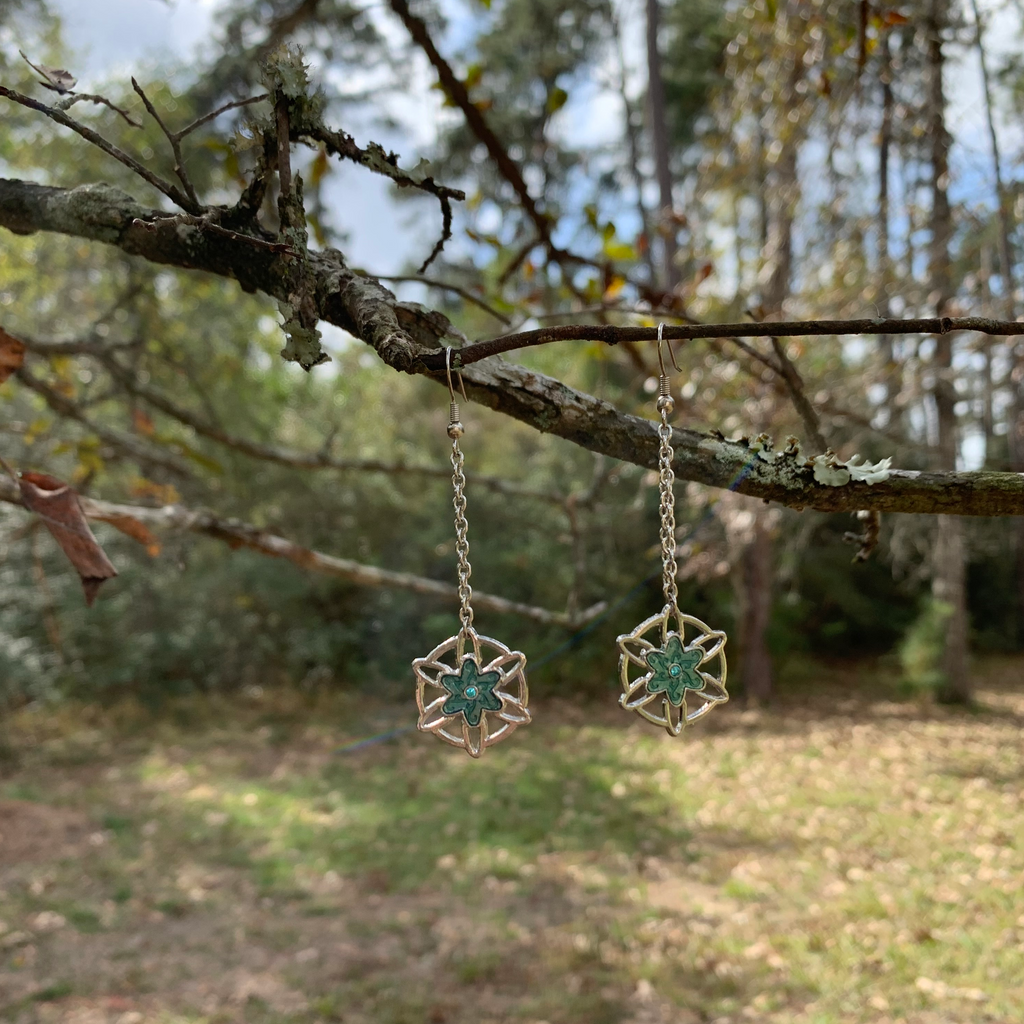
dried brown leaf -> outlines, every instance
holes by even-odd
[[[104,521],[145,546],[148,554],[153,558],[160,554],[161,544],[149,528],[139,520],[129,515],[122,515],[114,517],[104,517]]]
[[[23,51],[19,51],[24,60],[39,74],[46,80],[42,84],[62,94],[71,91],[78,80],[65,69],[57,68],[44,65],[38,65],[30,61]]]
[[[79,574],[88,605],[93,603],[100,585],[107,579],[117,576],[117,572],[90,529],[81,508],[77,493],[66,483],[49,475],[36,473],[24,473],[18,480],[24,506],[39,516]]]
[[[26,349],[25,344],[0,327],[0,384],[7,380],[11,374],[22,366]]]

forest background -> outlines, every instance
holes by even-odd
[[[468,198],[454,204],[454,236],[425,275],[416,273],[440,232],[436,201],[402,190],[386,201],[363,167],[338,167],[323,148],[293,154],[305,184],[311,244],[337,244],[364,271],[432,282],[392,281],[398,294],[443,310],[469,338],[555,323],[641,324],[868,316],[984,315],[1016,319],[1024,199],[1020,179],[1021,11],[1016,4],[762,2],[548,3],[524,0],[417,7],[438,45],[543,209],[550,242],[537,241],[538,222],[436,78],[395,10],[325,0],[216,4],[211,32],[187,59],[132,68],[157,112],[176,126],[260,89],[260,61],[283,42],[301,46],[331,123],[386,144]],[[151,265],[115,250],[53,234],[4,235],[0,256],[0,327],[29,346],[26,361],[3,385],[2,455],[13,465],[70,479],[82,494],[140,505],[205,508],[326,554],[447,584],[454,576],[445,392],[426,379],[397,374],[341,331],[324,331],[331,361],[308,372],[280,359],[282,314],[274,302],[219,279]],[[97,527],[120,574],[87,609],[75,574],[39,526],[16,507],[0,507],[0,681],[6,701],[131,692],[150,698],[195,690],[331,682],[406,699],[411,687],[408,663],[457,628],[455,606],[420,586],[367,587],[179,530],[138,542]],[[963,701],[971,690],[962,637],[978,650],[1006,652],[1024,647],[1024,520],[885,515],[875,544],[871,519],[770,507],[752,498],[683,481],[677,486],[682,606],[734,634],[738,690],[765,699],[799,658],[891,658],[894,677]],[[481,609],[488,630],[531,655],[531,683],[542,693],[605,693],[614,686],[614,637],[659,605],[656,477],[648,470],[592,454],[472,404],[464,405],[474,585],[534,610],[508,616]],[[958,335],[690,342],[678,348],[676,423],[738,435],[800,436],[807,452],[834,451],[908,468],[1024,470],[1024,354],[1016,338]],[[55,8],[27,0],[0,8],[0,83],[51,102],[31,62],[79,73],[78,90],[102,95],[144,124],[138,129],[109,107],[79,103],[71,113],[170,176],[173,156],[120,66],[83,63]],[[25,108],[5,103],[0,152],[6,174],[70,187],[100,180],[137,192],[139,179],[88,143]],[[557,344],[513,357],[636,414],[652,417],[657,361],[652,345]],[[251,164],[245,107],[229,111],[185,140],[190,179],[214,200],[236,192]],[[800,387],[786,385],[790,359],[799,367]]]

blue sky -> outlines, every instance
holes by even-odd
[[[202,55],[214,30],[217,0],[50,0],[50,6],[63,18],[66,40],[75,57],[73,71],[80,79],[79,89],[106,79],[154,75],[175,62],[193,63]],[[344,249],[354,264],[381,274],[402,272],[408,260],[427,253],[440,231],[440,218],[435,203],[395,203],[387,181],[353,166],[341,166],[330,178],[326,193],[336,224],[350,233]],[[415,143],[429,140],[425,134],[412,132],[413,141],[403,134],[375,131],[373,139],[398,150],[406,164],[415,165]],[[369,140],[354,125],[346,127],[364,143]]]

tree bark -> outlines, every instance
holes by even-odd
[[[994,177],[997,196],[997,223],[1005,318],[1015,319],[1015,282],[1013,253],[1011,241],[1012,221],[1012,207],[1002,178],[1000,146],[994,118],[990,78],[983,41],[983,28],[977,0],[971,0],[976,30],[976,44],[982,75],[986,116],[992,150]],[[1010,375],[1014,398],[1010,411],[1011,466],[1015,471],[1024,473],[1024,351],[1019,344],[1009,350],[1011,360],[1016,363],[1017,374]],[[1024,516],[1015,521],[1016,572],[1017,622],[1018,643],[1024,644]],[[986,339],[985,351],[987,359],[986,371],[991,381],[991,341]],[[991,401],[986,395],[986,405]],[[986,409],[990,418],[992,410]]]
[[[952,218],[948,195],[950,137],[945,124],[942,33],[948,18],[948,0],[931,0],[926,21],[927,46],[929,135],[931,144],[932,204],[929,274],[931,293],[937,315],[943,315],[952,296],[950,269],[950,243],[952,235]],[[959,516],[939,518],[933,561],[932,597],[947,607],[949,616],[944,634],[940,665],[943,675],[937,696],[945,702],[968,703],[972,697],[967,648],[968,630],[965,585],[965,542],[963,521]],[[940,468],[955,470],[958,443],[955,407],[957,399],[953,369],[953,343],[949,334],[936,337],[932,395],[938,424],[938,459]]]
[[[740,577],[742,581],[740,644],[742,654],[741,681],[743,692],[747,699],[759,704],[767,701],[771,696],[773,685],[773,666],[767,643],[767,631],[772,613],[774,570],[774,546],[764,511],[756,511],[752,538],[742,553]]]
[[[443,346],[460,346],[466,342],[442,313],[400,301],[376,280],[354,273],[336,249],[312,252],[300,262],[287,253],[252,245],[249,239],[231,231],[225,234],[203,220],[186,220],[144,207],[119,189],[100,184],[65,189],[0,178],[0,226],[19,234],[49,231],[113,245],[125,252],[157,264],[203,271],[237,280],[242,288],[288,301],[303,274],[313,277],[319,316],[365,342],[392,370],[424,374],[445,387]],[[1017,473],[969,472],[924,472],[895,469],[873,484],[854,481],[836,484],[817,480],[804,455],[792,453],[768,460],[744,439],[733,441],[685,427],[672,430],[676,476],[800,509],[926,513],[996,516],[1024,514],[1024,475]],[[609,403],[525,367],[488,357],[462,370],[469,396],[485,406],[595,452],[653,469],[658,466],[658,435],[653,421],[621,412]],[[948,319],[892,324],[894,332],[962,329],[985,330],[985,321]],[[822,328],[831,334],[855,327],[858,333],[878,328],[871,319]],[[602,341],[604,327],[598,325],[579,334]],[[807,334],[796,323],[779,333]],[[728,336],[744,336],[742,325]]]
[[[890,40],[888,32],[883,31],[879,43],[881,69],[879,75],[882,91],[882,112],[879,136],[878,189],[878,240],[879,316],[890,317],[891,311],[892,265],[890,251],[890,235],[889,168],[892,143],[892,128],[894,101],[892,86],[892,74]],[[883,336],[879,340],[884,396],[882,400],[887,426],[892,424],[895,418],[895,401],[899,391],[900,382],[895,361],[894,344],[891,336]]]

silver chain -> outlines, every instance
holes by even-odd
[[[661,421],[658,430],[660,442],[659,452],[660,532],[663,566],[663,586],[666,604],[676,605],[678,591],[677,587],[676,538],[676,528],[674,510],[674,473],[672,467],[674,451],[670,443],[672,433],[672,429],[668,422],[668,411],[662,408]]]
[[[463,469],[464,457],[457,439],[453,439],[451,461],[453,468],[453,474],[456,545],[456,550],[458,561],[458,593],[460,601],[460,618],[464,631],[472,626],[473,618],[473,610],[471,606],[472,590],[470,585],[471,567],[469,560],[468,523],[465,515],[467,503],[464,491],[466,480]],[[452,420],[458,420],[456,412]]]
[[[659,440],[659,497],[660,533],[663,567],[663,587],[666,603],[675,607],[678,598],[674,502],[674,472],[672,467],[674,451],[671,445],[672,428],[667,420],[674,407],[670,381],[665,366],[662,350],[664,324],[658,326],[659,388],[657,407],[661,420],[658,430]],[[669,349],[673,365],[677,364],[669,341]]]

